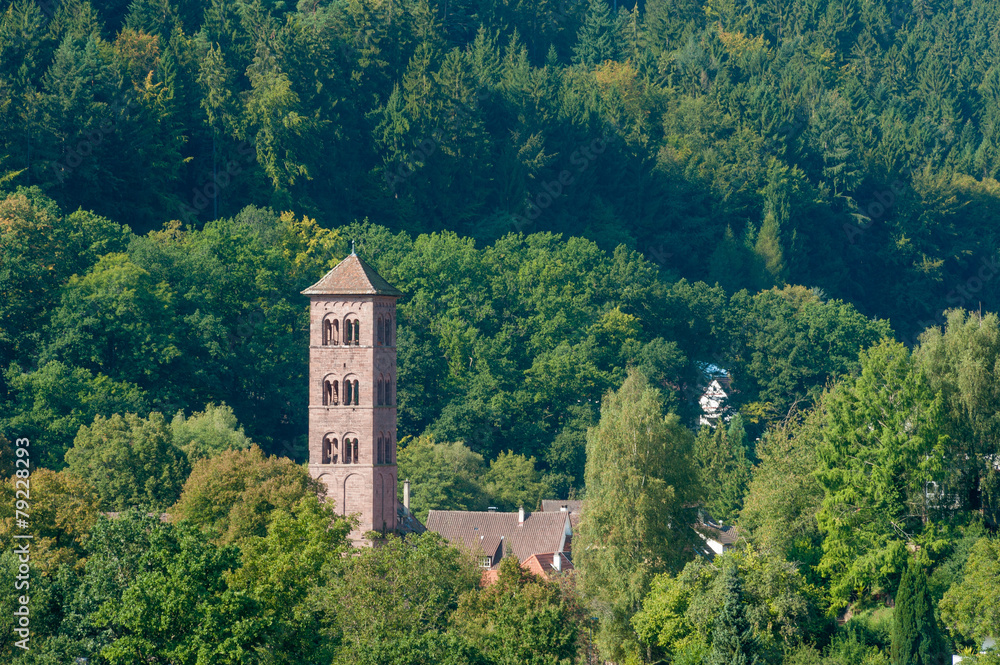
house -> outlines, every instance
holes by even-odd
[[[562,570],[567,562],[572,533],[569,511],[541,511],[529,513],[522,508],[516,513],[492,511],[454,511],[430,510],[425,528],[439,534],[452,544],[472,554],[485,572],[498,569],[501,559],[507,556],[516,556],[522,565],[537,566],[548,575],[554,570]],[[495,579],[495,575],[484,575],[484,582]],[[536,562],[528,563],[535,556]]]
[[[699,425],[706,425],[713,426],[721,420],[728,421],[731,417],[729,403],[729,394],[732,390],[730,377],[728,371],[713,364],[701,363],[699,367],[707,384],[699,399],[702,414],[699,418]]]
[[[705,554],[710,557],[728,552],[734,548],[740,537],[739,529],[733,525],[724,525],[716,523],[709,519],[703,519],[696,525],[695,529],[698,534],[705,542],[708,548]]]

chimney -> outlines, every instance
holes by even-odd
[[[403,500],[404,514],[409,515],[410,513],[410,482],[408,479],[404,481],[403,492]]]
[[[561,563],[562,555],[559,551],[553,554],[553,560],[552,564],[555,571],[560,573],[562,570],[562,561]]]
[[[519,506],[519,524],[523,524],[525,520],[525,511],[522,505],[520,508]]]

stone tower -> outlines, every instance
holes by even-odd
[[[360,543],[366,531],[389,532],[397,528],[396,405],[396,299],[403,294],[390,285],[353,252],[315,284],[301,293],[310,297],[309,473],[327,486],[327,497],[334,501],[339,514],[359,514],[360,526],[350,537]]]

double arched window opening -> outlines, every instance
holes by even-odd
[[[330,435],[326,435],[323,440],[322,457],[322,464],[337,464],[339,451],[338,446],[338,440]]]
[[[394,385],[390,376],[380,375],[377,381],[376,400],[376,405],[392,405],[393,401]]]
[[[360,345],[360,323],[359,319],[349,316],[344,318],[344,345]]]
[[[355,464],[359,463],[359,439],[346,437],[342,440],[342,450],[337,438],[333,434],[328,434],[323,438],[321,460],[322,464]]]
[[[393,346],[393,326],[391,316],[387,315],[379,315],[377,321],[376,339],[378,345]]]
[[[323,388],[323,397],[322,402],[324,406],[331,406],[339,404],[339,382],[335,379],[326,378],[328,379],[324,379]]]
[[[344,405],[359,405],[359,380],[344,379]]]
[[[331,345],[335,345],[339,344],[340,321],[332,317],[328,317],[324,319],[322,327],[322,343],[324,346]]]
[[[378,435],[376,452],[377,464],[392,464],[394,456],[394,437],[390,437],[390,433],[383,432]]]
[[[322,389],[322,406],[335,406],[340,404],[340,381],[329,377],[324,379]],[[358,380],[345,379],[343,382],[343,405],[348,406],[352,405],[356,406],[359,405],[360,392]]]

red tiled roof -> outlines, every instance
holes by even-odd
[[[521,563],[522,568],[544,579],[549,579],[554,575],[575,569],[572,562],[566,553],[552,552],[532,555]],[[480,582],[481,586],[487,586],[496,582],[499,576],[499,563],[491,568],[483,571]],[[561,560],[561,571],[557,571],[552,563],[557,555]]]
[[[437,532],[454,545],[461,547],[476,555],[491,555],[496,551],[495,547],[503,538],[504,556],[513,551],[521,563],[534,554],[560,551],[563,546],[568,517],[568,513],[552,512],[526,513],[525,521],[519,524],[519,513],[448,511],[430,510],[426,526],[429,531]]]
[[[384,279],[370,266],[355,254],[351,254],[339,263],[315,284],[303,291],[303,295],[386,295],[399,297],[403,295],[401,291],[392,286]]]
[[[535,574],[546,579],[555,574],[574,569],[573,565],[569,558],[564,553],[558,552],[545,553],[533,555],[523,562],[522,566],[526,569]],[[555,569],[554,562],[557,556],[561,561],[561,571]]]

